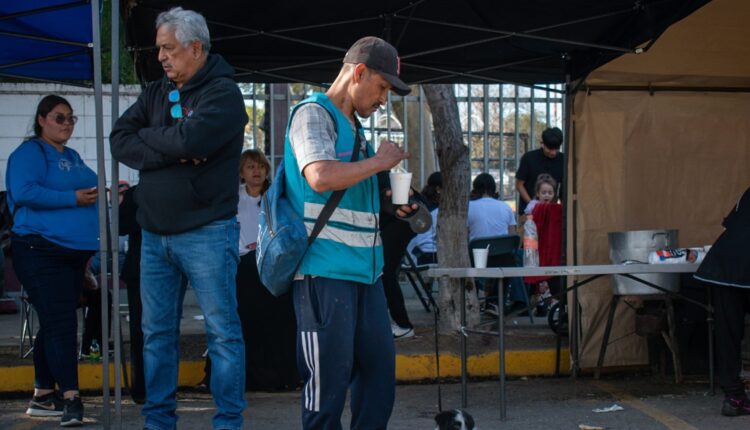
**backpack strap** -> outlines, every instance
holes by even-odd
[[[308,246],[311,245],[322,230],[324,226],[343,197],[346,189],[333,192],[330,196],[317,219],[312,231],[308,239]],[[356,134],[350,162],[357,162],[362,145],[360,132],[362,128],[361,124],[355,116],[356,130]],[[334,126],[336,123],[334,117]]]

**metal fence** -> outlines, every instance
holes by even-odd
[[[527,151],[538,147],[542,130],[548,127],[562,127],[564,99],[561,85],[526,87],[514,85],[485,85],[455,84],[455,89],[465,144],[470,146],[472,178],[482,172],[491,173],[497,182],[501,199],[514,203],[516,199],[515,175],[521,156]],[[403,167],[416,172],[415,185],[425,185],[427,176],[438,168],[432,131],[421,128],[431,126],[425,94],[420,87],[407,96],[389,95],[388,103],[363,123],[368,138],[377,148],[377,142],[384,138],[409,148],[412,155]],[[247,125],[245,147],[263,149],[275,167],[283,155],[283,142],[289,110],[298,102],[321,88],[305,84],[240,84],[250,120]]]

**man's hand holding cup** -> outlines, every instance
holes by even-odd
[[[385,192],[386,196],[391,198],[393,205],[400,205],[396,210],[396,214],[400,217],[406,217],[413,211],[417,210],[417,204],[408,205],[409,197],[413,194],[410,189],[412,173],[400,171],[390,173],[391,189]],[[393,142],[383,139],[380,143],[375,157],[382,161],[384,166],[383,170],[388,170],[394,168],[403,160],[408,158],[409,154]]]

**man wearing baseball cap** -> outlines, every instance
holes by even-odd
[[[305,382],[302,398],[303,429],[340,429],[347,391],[351,387],[352,428],[385,429],[391,414],[395,395],[395,353],[389,317],[381,280],[383,254],[379,228],[380,192],[377,174],[390,169],[409,155],[390,141],[382,141],[376,153],[367,142],[357,116],[367,118],[386,102],[389,89],[401,95],[409,94],[409,87],[399,78],[400,62],[396,49],[385,41],[376,37],[365,37],[353,44],[346,54],[339,74],[325,94],[318,92],[294,107],[286,134],[284,163],[286,192],[295,211],[304,218],[309,234],[332,192],[346,190],[330,218],[308,250],[299,267],[292,289],[298,332],[298,367]],[[417,208],[404,205],[396,210],[402,217]]]

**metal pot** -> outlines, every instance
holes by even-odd
[[[666,247],[678,248],[678,230],[639,230],[636,231],[612,232],[608,233],[610,253],[610,260],[612,264],[621,264],[632,262],[648,263],[649,252]],[[662,294],[662,292],[634,280],[621,276],[614,276],[614,295],[637,295]],[[679,274],[663,273],[656,273],[652,274],[636,274],[637,277],[667,290],[675,292],[679,291]]]

